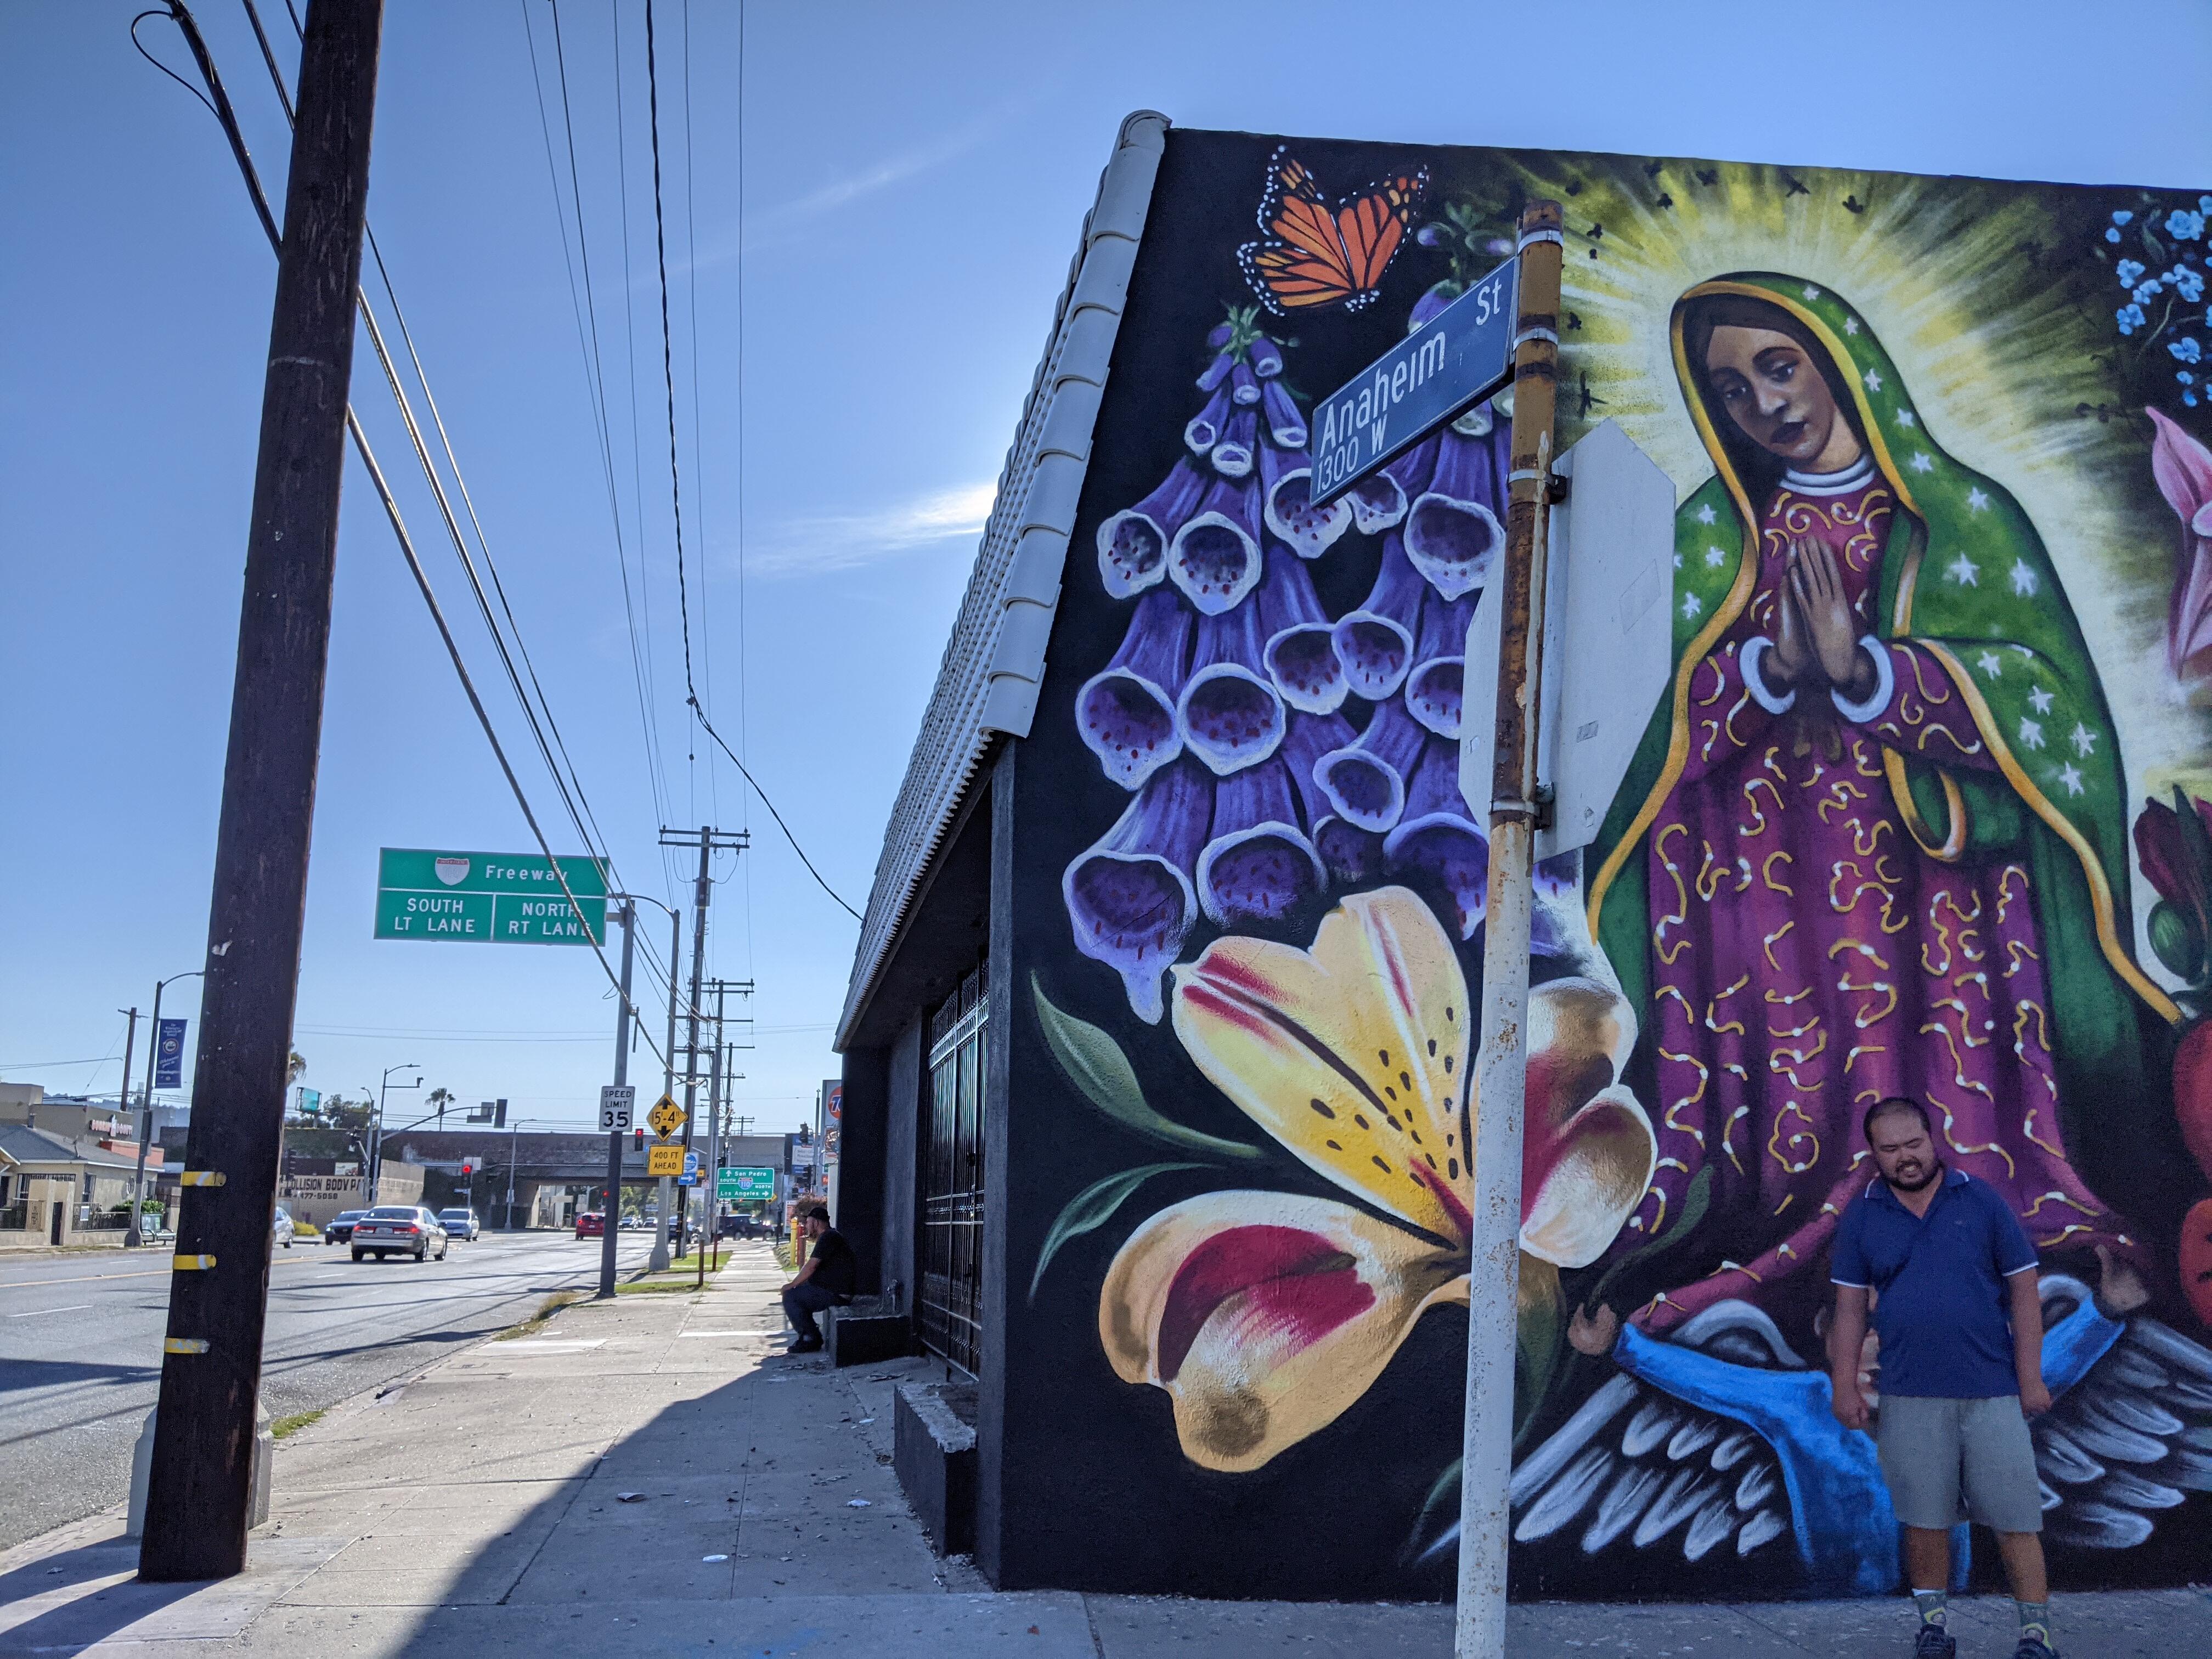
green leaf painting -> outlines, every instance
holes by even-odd
[[[1030,986],[1040,1024],[1054,1059],[1079,1092],[1103,1113],[1130,1131],[1164,1145],[1239,1160],[1255,1160],[1266,1154],[1257,1146],[1212,1135],[1172,1121],[1147,1103],[1133,1066],[1115,1040],[1102,1029],[1062,1011],[1050,1001],[1033,974]]]
[[[1120,1206],[1141,1184],[1156,1176],[1174,1171],[1207,1169],[1212,1165],[1177,1162],[1148,1164],[1117,1173],[1092,1184],[1068,1202],[1054,1222],[1038,1255],[1029,1293],[1030,1301],[1034,1302],[1048,1267],[1062,1245],[1106,1224]]]

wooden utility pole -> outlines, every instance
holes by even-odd
[[[245,1568],[273,1210],[296,989],[326,668],[356,289],[362,257],[382,0],[311,0],[307,9],[259,439],[212,896],[209,953],[140,1573],[146,1581],[176,1582],[230,1577]]]
[[[1456,1659],[1502,1659],[1505,1653],[1506,1573],[1516,1364],[1518,1260],[1527,1060],[1526,1035],[1536,789],[1537,690],[1540,685],[1546,517],[1551,484],[1563,249],[1561,207],[1554,201],[1535,201],[1524,209],[1519,228],[1520,281],[1514,374],[1509,500],[1504,565],[1485,602],[1503,606],[1496,708],[1480,1036],[1476,1057],[1468,1345],[1455,1631]]]

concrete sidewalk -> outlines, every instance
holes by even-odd
[[[292,1656],[555,1654],[584,1644],[629,1656],[868,1654],[870,1659],[957,1654],[960,1659],[1153,1659],[1200,1651],[1221,1659],[1284,1651],[1444,1658],[1452,1649],[1449,1609],[1433,1606],[1239,1603],[989,1590],[963,1561],[937,1559],[900,1496],[890,1468],[893,1384],[933,1369],[920,1360],[832,1374],[813,1361],[773,1359],[781,1321],[772,1293],[782,1277],[765,1245],[745,1243],[704,1294],[637,1294],[570,1307],[541,1331],[475,1346],[374,1396],[350,1401],[278,1447],[271,1522],[255,1535],[248,1572],[217,1585],[143,1586],[118,1513],[93,1517],[0,1555],[0,1655],[274,1653]],[[1717,1607],[1528,1606],[1514,1608],[1512,1652],[1529,1656],[1826,1656],[1909,1651],[1910,1623],[1899,1603]],[[2212,1600],[2191,1590],[2062,1598],[2057,1611],[2067,1659],[2145,1659],[2212,1650]],[[1962,1653],[2000,1656],[2012,1650],[2009,1603],[1955,1604]]]

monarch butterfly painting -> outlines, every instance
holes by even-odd
[[[1238,251],[1238,260],[1254,291],[1273,313],[1285,315],[1340,306],[1348,312],[1359,310],[1377,299],[1382,277],[1403,240],[1413,214],[1428,189],[1428,170],[1399,173],[1331,205],[1310,171],[1282,146],[1270,160],[1267,185],[1257,216],[1267,240],[1245,244]]]

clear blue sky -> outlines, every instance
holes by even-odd
[[[684,140],[684,0],[659,0],[664,155],[688,521],[707,579],[692,594],[694,649],[712,709],[837,890],[858,906],[1045,328],[1119,118],[1147,106],[1185,125],[2173,185],[2212,182],[2212,11],[2199,0],[2147,0],[2107,14],[2057,3],[1561,4],[1542,9],[1541,58],[1508,58],[1507,8],[1492,4],[749,5],[741,88],[736,0],[690,0],[690,142]],[[0,0],[0,492],[1,851],[15,884],[0,954],[0,1077],[68,1091],[117,1086],[125,1006],[200,962],[274,265],[213,120],[130,46],[131,3]],[[389,0],[370,210],[548,695],[622,870],[646,892],[678,895],[653,845],[659,822],[750,824],[755,851],[720,865],[710,966],[760,984],[739,1109],[788,1127],[836,1063],[828,1047],[856,930],[811,882],[728,767],[686,760],[644,112],[643,0],[619,0],[631,245],[624,270],[612,0],[568,0],[561,16],[624,536],[645,569],[662,780],[647,760],[603,471],[522,20],[532,19],[558,146],[564,144],[545,0]],[[298,1032],[310,1085],[353,1094],[403,1060],[466,1101],[505,1095],[526,1118],[580,1119],[608,1073],[612,1012],[599,969],[580,951],[375,944],[368,935],[380,845],[520,850],[530,845],[358,469],[348,477]],[[364,345],[355,394],[487,695],[496,668]],[[272,93],[235,0],[202,0],[201,18],[277,200],[287,144]],[[175,31],[149,20],[148,45],[182,68]],[[519,754],[527,741],[503,692],[493,705]],[[283,0],[262,0],[289,70]],[[543,769],[527,768],[532,799],[556,810]]]

